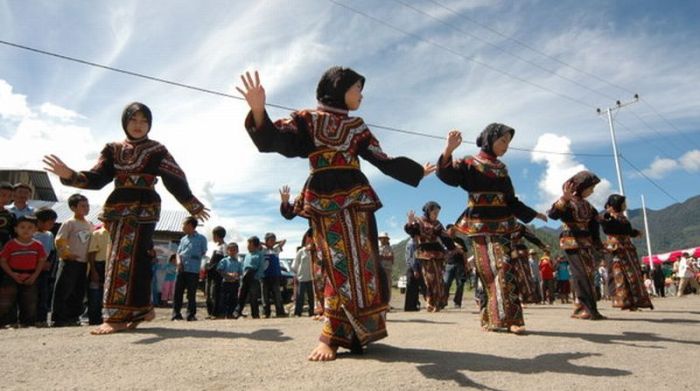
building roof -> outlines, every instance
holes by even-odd
[[[19,183],[19,182],[28,184],[33,190],[32,198],[37,200],[57,202],[58,199],[50,182],[47,173],[44,171],[20,169],[0,169],[0,181],[5,181],[14,184]]]
[[[159,232],[169,232],[183,234],[182,229],[182,221],[191,214],[184,210],[161,210],[161,214],[160,219],[156,225],[155,230]],[[72,217],[73,213],[66,202],[51,202],[35,200],[31,200],[27,203],[36,209],[43,207],[51,207],[58,215],[57,223],[62,223]],[[90,211],[86,219],[94,224],[99,223],[98,216],[102,209],[102,205],[90,204]]]

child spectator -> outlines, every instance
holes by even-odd
[[[186,235],[182,237],[177,251],[178,267],[178,271],[176,279],[173,309],[171,320],[182,320],[181,310],[183,302],[183,295],[186,289],[188,302],[187,315],[187,321],[196,321],[196,292],[199,279],[199,273],[203,256],[207,253],[207,241],[205,237],[195,231],[199,221],[194,217],[190,216],[183,221],[183,231]]]
[[[14,234],[15,217],[11,211],[5,208],[5,205],[9,204],[13,196],[13,186],[6,182],[1,182],[0,185],[0,249],[11,239]],[[0,272],[0,277],[2,276],[2,272]]]
[[[108,250],[110,246],[110,236],[104,225],[100,224],[94,232],[92,233],[88,252],[88,261],[90,269],[89,274],[88,303],[88,316],[90,325],[98,325],[102,324],[102,307],[104,290],[106,261],[108,257]]]
[[[265,243],[263,248],[263,252],[265,256],[265,262],[267,265],[263,280],[263,304],[264,316],[268,319],[271,315],[271,305],[274,301],[276,317],[286,317],[282,301],[280,285],[281,276],[281,271],[279,255],[283,250],[286,240],[277,241],[275,234],[270,232],[265,234]]]
[[[52,230],[57,219],[57,213],[48,207],[43,207],[36,211],[35,216],[37,220],[37,232],[32,237],[41,243],[47,256],[46,260],[36,283],[38,294],[36,316],[37,322],[36,327],[45,327],[48,325],[47,320],[47,316],[50,309],[52,288],[51,277],[56,259],[56,255],[54,237]]]
[[[220,292],[222,281],[222,276],[217,270],[218,263],[224,258],[227,251],[227,247],[225,241],[226,231],[222,226],[217,226],[212,231],[212,235],[216,246],[209,261],[206,265],[206,282],[205,289],[208,318],[216,318],[222,314],[221,310],[224,306],[220,301]]]
[[[37,288],[36,281],[43,268],[46,256],[43,246],[32,237],[36,230],[36,219],[32,216],[24,216],[17,219],[15,230],[17,238],[8,242],[0,253],[0,267],[4,270],[5,276],[0,283],[0,319],[7,320],[14,320],[18,309],[19,311],[19,323],[22,328],[34,325],[36,321],[37,297]],[[1,327],[7,324],[0,324]]]
[[[299,248],[291,267],[296,276],[298,282],[295,299],[295,305],[294,316],[301,316],[304,302],[304,295],[307,299],[309,308],[308,311],[309,316],[313,316],[314,312],[313,282],[312,265],[312,251],[314,251],[314,245],[312,240],[305,245]]]
[[[256,236],[252,236],[247,241],[247,247],[248,253],[245,258],[243,265],[243,275],[237,307],[232,316],[235,320],[241,315],[245,305],[249,300],[251,307],[251,314],[252,318],[259,318],[259,309],[258,302],[260,291],[260,280],[264,277],[265,269],[263,264],[264,260],[264,255],[261,246],[260,239]]]
[[[28,205],[28,201],[32,195],[33,192],[31,187],[27,184],[23,183],[16,183],[13,188],[13,205],[10,209],[10,212],[17,218],[34,214],[34,208]]]
[[[548,301],[550,305],[553,304],[555,292],[555,288],[554,271],[551,261],[548,256],[543,256],[540,261],[539,269],[542,278],[543,294],[543,301]]]
[[[227,256],[217,263],[216,272],[220,275],[222,280],[220,288],[220,299],[218,301],[221,306],[218,311],[219,315],[228,318],[232,318],[238,303],[238,292],[240,284],[240,277],[243,271],[242,266],[238,259],[238,254],[239,250],[238,246],[235,242],[231,242],[226,246]]]
[[[83,311],[83,302],[85,295],[89,243],[93,228],[91,223],[85,219],[90,210],[88,199],[80,194],[74,194],[68,198],[68,204],[74,216],[62,224],[57,234],[56,241],[56,246],[61,260],[54,291],[52,318],[55,327],[72,326],[79,325],[79,318]]]
[[[168,263],[164,267],[164,280],[161,292],[161,304],[165,306],[171,301],[173,300],[174,294],[174,290],[175,282],[177,274],[177,256],[174,254],[170,256]]]
[[[562,304],[569,303],[570,283],[570,278],[569,263],[567,259],[561,256],[560,256],[556,265],[557,283],[557,288],[560,300]]]

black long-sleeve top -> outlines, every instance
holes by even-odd
[[[591,248],[602,249],[602,243],[600,239],[600,226],[597,218],[598,212],[588,201],[576,196],[567,201],[560,199],[556,201],[548,212],[549,218],[562,221],[562,231],[560,235],[560,247],[564,250],[575,250],[581,248]]]

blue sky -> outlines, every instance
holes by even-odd
[[[607,123],[595,114],[595,107],[614,106],[614,99],[629,100],[635,91],[645,100],[623,109],[616,117],[620,152],[681,202],[699,191],[700,137],[700,67],[700,27],[693,18],[700,13],[700,4],[693,1],[430,1],[337,1],[372,17],[363,16],[329,1],[283,1],[168,1],[72,2],[66,1],[0,2],[0,39],[222,92],[234,93],[240,72],[259,68],[270,102],[298,108],[315,107],[315,86],[322,72],[331,65],[350,66],[367,77],[363,105],[356,114],[370,122],[444,137],[450,129],[459,128],[470,143],[488,122],[503,122],[517,129],[512,147],[589,154],[612,154]],[[272,230],[295,245],[305,228],[305,221],[288,222],[278,217],[278,188],[286,183],[298,192],[309,170],[307,161],[257,153],[241,125],[248,108],[243,102],[196,92],[81,65],[0,45],[0,167],[41,168],[41,155],[52,151],[76,169],[90,168],[103,144],[123,137],[119,119],[123,106],[134,99],[147,103],[155,113],[151,137],[164,143],[187,172],[193,189],[216,213],[206,229],[221,223],[235,240]],[[542,155],[511,150],[505,157],[518,194],[527,203],[543,211],[550,204],[564,179],[584,166],[605,179],[593,198],[597,204],[618,187],[612,157]],[[379,229],[399,241],[406,212],[434,199],[443,205],[441,221],[454,221],[465,205],[466,194],[429,176],[416,190],[384,176],[368,164],[362,165],[386,206],[378,212]],[[444,141],[374,129],[387,154],[408,156],[422,162],[437,160]],[[642,192],[655,210],[674,202],[623,162],[623,174],[630,207],[639,207]],[[101,203],[110,189],[86,193],[94,203]],[[179,207],[161,187],[165,208]],[[475,153],[475,146],[466,143],[456,155]],[[63,198],[74,191],[54,183]],[[273,118],[288,115],[284,110],[270,109]],[[679,131],[653,112],[661,112]]]

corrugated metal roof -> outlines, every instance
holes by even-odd
[[[185,218],[190,216],[189,212],[182,210],[162,210],[160,219],[156,226],[155,230],[161,232],[169,232],[183,234],[182,229],[182,223]],[[44,201],[32,200],[28,203],[36,209],[43,207],[51,207],[58,215],[57,223],[62,223],[72,217],[73,213],[66,202],[50,202]],[[102,205],[90,204],[90,212],[86,218],[89,221],[94,224],[100,223],[97,217],[102,209]]]
[[[36,200],[49,201],[58,201],[57,197],[54,191],[47,174],[45,171],[31,170],[18,170],[0,169],[0,181],[6,181],[12,184],[19,183],[19,182],[29,184],[33,189],[33,193],[32,198]]]

